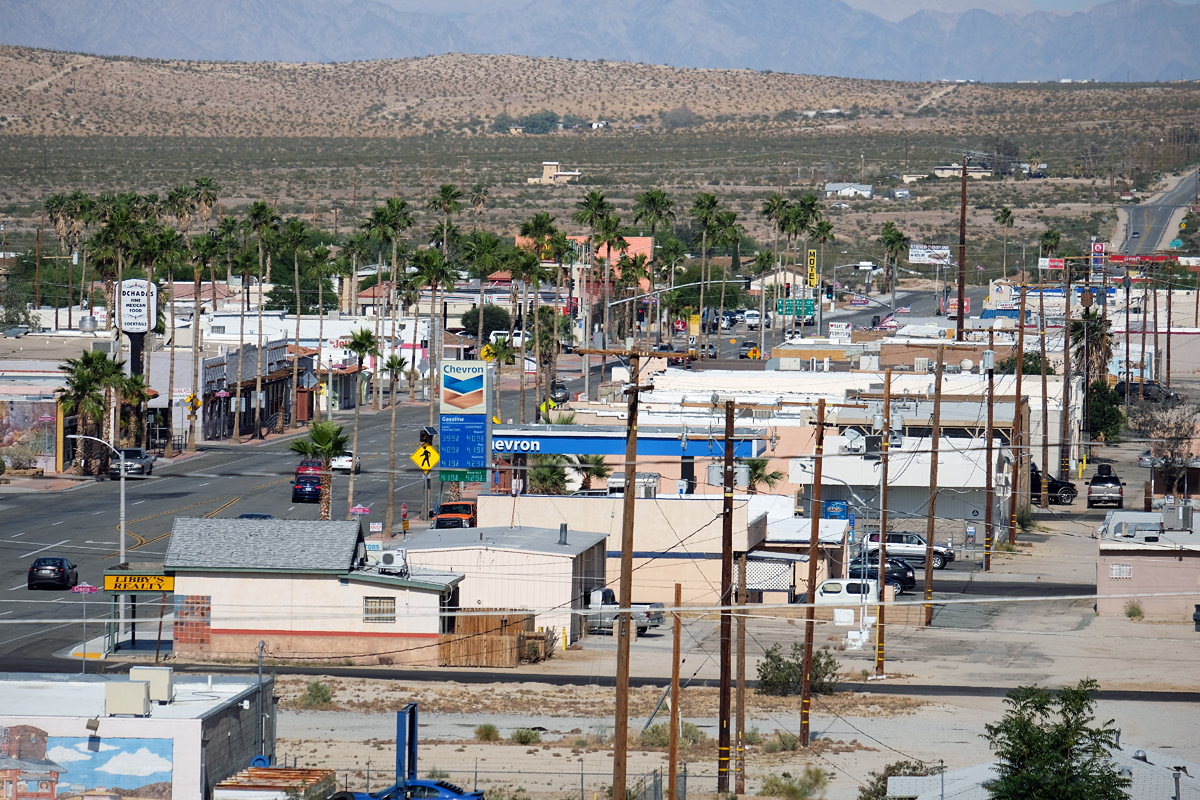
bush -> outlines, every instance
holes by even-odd
[[[744,743],[748,745],[760,745],[763,740],[761,734],[757,728],[755,727],[744,733]]]
[[[21,445],[15,445],[8,448],[4,453],[11,465],[13,469],[26,470],[35,468],[38,456],[36,452],[31,448]]]
[[[800,745],[800,738],[796,735],[786,731],[778,731],[777,736],[781,751],[790,752],[798,750]]]
[[[802,775],[797,778],[786,772],[780,776],[770,775],[765,779],[759,792],[759,796],[781,797],[790,800],[806,800],[822,797],[825,789],[828,784],[828,775],[824,771],[812,766],[807,766]]]
[[[510,738],[515,743],[522,745],[529,745],[538,743],[542,740],[539,732],[528,728],[518,728],[513,731]]]
[[[790,659],[781,654],[781,645],[777,643],[767,650],[757,667],[759,684],[758,693],[775,696],[790,696],[801,694],[803,679],[803,645],[793,641]],[[826,651],[817,651],[813,654],[811,690],[815,694],[833,694],[836,688],[839,664],[832,654]]]
[[[763,748],[764,752],[771,754],[775,754],[781,752],[781,747],[779,742],[777,739],[773,739],[766,742]]]
[[[686,721],[681,724],[680,741],[686,746],[690,746],[705,743],[708,739],[707,735],[697,726]]]
[[[490,742],[499,740],[500,736],[498,728],[494,725],[490,724],[482,724],[477,727],[474,732],[475,739],[479,741]]]
[[[1144,613],[1139,601],[1135,600],[1130,600],[1125,603],[1124,610],[1125,616],[1129,619],[1135,621],[1139,621],[1143,619]]]
[[[304,692],[297,701],[297,705],[303,708],[317,708],[332,705],[333,697],[331,689],[326,684],[315,681],[308,683]]]
[[[428,771],[425,777],[430,780],[441,780],[450,778],[450,773],[433,766]]]
[[[665,747],[669,746],[670,740],[670,727],[669,723],[660,723],[651,726],[641,733],[639,737],[639,744],[644,747]]]
[[[1034,527],[1034,519],[1032,509],[1030,505],[1023,505],[1018,507],[1015,517],[1015,521],[1022,532],[1026,532],[1030,530]]]

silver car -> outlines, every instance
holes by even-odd
[[[910,561],[925,561],[927,548],[926,541],[922,536],[910,533],[887,533],[887,556]],[[933,544],[931,562],[934,569],[943,569],[949,563],[955,560],[954,550],[950,547]],[[868,553],[878,552],[879,546],[879,533],[870,533],[864,542],[863,549]]]
[[[125,476],[136,475],[148,476],[152,474],[154,457],[141,448],[123,448],[121,451],[123,458]],[[109,472],[110,478],[119,478],[121,473],[121,461],[114,457],[110,461]]]

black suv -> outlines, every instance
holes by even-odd
[[[1131,380],[1129,388],[1129,395],[1131,400],[1136,401],[1141,400],[1144,392],[1144,399],[1149,402],[1162,403],[1173,403],[1181,399],[1179,394],[1164,388],[1156,381],[1146,381],[1143,389],[1141,382],[1137,380]],[[1123,400],[1126,396],[1126,382],[1122,380],[1117,382],[1114,388],[1119,397]]]
[[[1050,502],[1066,505],[1072,504],[1078,495],[1078,490],[1073,483],[1055,478],[1051,474],[1048,487]],[[1042,490],[1042,476],[1036,464],[1030,463],[1030,498],[1039,498]]]
[[[911,564],[901,559],[888,557],[887,561],[886,576],[886,584],[894,587],[896,596],[914,590],[916,585],[915,572]],[[877,550],[872,556],[859,555],[848,564],[847,577],[857,579],[878,580],[879,559]]]

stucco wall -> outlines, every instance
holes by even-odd
[[[1100,551],[1097,563],[1097,610],[1099,614],[1116,616],[1123,615],[1130,598],[1118,597],[1108,598],[1104,595],[1121,594],[1185,592],[1190,594],[1171,597],[1141,597],[1136,599],[1147,619],[1190,622],[1196,604],[1200,602],[1200,552],[1179,550],[1115,551]],[[1113,564],[1131,565],[1131,578],[1111,578],[1111,568]]]

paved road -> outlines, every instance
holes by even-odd
[[[1161,248],[1165,234],[1175,232],[1167,230],[1172,214],[1177,208],[1190,205],[1200,197],[1200,169],[1183,178],[1176,187],[1154,202],[1130,207],[1128,211],[1129,215],[1128,239],[1123,244],[1122,251],[1127,254],[1150,254]]]

